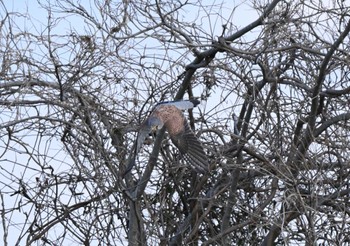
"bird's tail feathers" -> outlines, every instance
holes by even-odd
[[[196,99],[192,99],[188,100],[184,100],[172,101],[162,102],[157,105],[171,105],[175,106],[181,110],[185,110],[190,109],[196,107],[199,103],[200,105],[200,101]]]

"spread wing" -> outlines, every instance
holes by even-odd
[[[209,172],[209,165],[207,157],[200,142],[190,128],[186,121],[184,121],[184,131],[170,137],[175,146],[177,147],[184,158],[195,170],[200,172],[205,173]]]

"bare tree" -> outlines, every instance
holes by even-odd
[[[350,245],[349,217],[350,127],[349,37],[350,27],[350,5],[345,1],[244,1],[236,5],[222,2],[206,5],[204,1],[101,1],[79,2],[66,1],[38,1],[41,17],[28,6],[28,11],[13,11],[6,3],[1,2],[0,131],[1,136],[0,151],[2,238],[3,244],[82,245],[272,245],[276,244],[335,245]],[[203,103],[199,108],[184,113],[203,144],[211,166],[210,174],[200,174],[191,169],[171,143],[164,129],[148,137],[139,154],[135,155],[135,142],[139,126],[158,101],[198,97]],[[248,9],[257,17],[247,24],[238,25],[237,19],[248,16],[240,12]]]

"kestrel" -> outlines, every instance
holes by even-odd
[[[196,171],[200,171],[201,173],[205,173],[209,171],[209,164],[206,155],[200,142],[193,132],[190,128],[182,110],[190,109],[196,106],[200,103],[198,100],[185,100],[181,101],[177,101],[163,102],[156,105],[148,118],[143,123],[140,128],[136,147],[137,153],[148,134],[155,128],[160,129],[164,126],[168,132],[173,143],[177,147],[184,158]]]

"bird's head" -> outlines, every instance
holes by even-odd
[[[146,127],[151,130],[161,129],[164,124],[158,117],[151,115],[145,122],[145,127]]]

